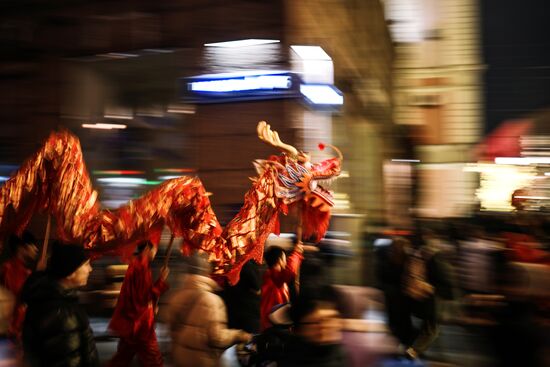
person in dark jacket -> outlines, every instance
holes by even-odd
[[[379,273],[381,284],[385,294],[390,330],[406,348],[405,355],[413,360],[426,351],[438,335],[439,329],[438,316],[436,312],[436,304],[438,299],[453,299],[454,293],[451,274],[442,256],[427,245],[420,244],[414,247],[410,241],[402,237],[395,237],[391,246],[381,259],[384,262],[380,264]],[[422,322],[418,330],[412,322],[412,316],[419,318]]]
[[[27,305],[26,316],[23,325],[22,337],[25,361],[29,367],[58,367],[65,366],[84,367],[99,366],[98,354],[92,332],[87,315],[78,303],[77,289],[86,285],[91,269],[90,262],[81,246],[55,244],[52,249],[52,254],[48,267],[45,272],[36,272],[31,275],[23,286],[22,299]]]
[[[290,315],[293,325],[293,331],[285,342],[284,351],[277,360],[277,367],[305,367],[309,366],[322,367],[344,367],[349,365],[347,357],[341,344],[342,338],[341,330],[342,326],[334,304],[330,301],[334,297],[327,286],[321,293],[311,294],[306,291],[302,290],[297,298],[290,308]]]
[[[260,265],[253,260],[249,260],[242,268],[239,281],[235,286],[228,286],[224,292],[224,297],[228,312],[228,327],[234,329],[241,329],[249,333],[256,334],[260,332],[260,304],[262,279],[260,269]]]

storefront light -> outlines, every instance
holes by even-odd
[[[108,177],[106,178],[98,178],[98,182],[105,184],[109,186],[120,187],[135,187],[146,184],[147,180],[143,178],[120,177]]]
[[[172,175],[168,175],[164,176],[158,176],[159,180],[163,181],[173,179],[179,178],[182,176]]]
[[[550,157],[495,157],[495,164],[521,165],[542,164],[550,164]]]
[[[391,159],[392,162],[405,163],[420,163],[420,160],[416,159]]]
[[[306,60],[317,60],[332,61],[331,57],[324,51],[322,47],[318,46],[306,46],[294,45],[290,47],[301,59]]]
[[[291,77],[288,75],[259,75],[255,76],[247,76],[235,78],[203,81],[192,82],[188,84],[189,90],[195,92],[208,92],[221,93],[243,91],[260,90],[289,89],[292,85]]]
[[[313,104],[318,105],[343,105],[344,101],[344,98],[340,91],[339,91],[334,87],[330,85],[316,84],[302,84],[300,87],[300,91],[305,98]]]
[[[106,114],[105,113],[104,118],[113,119],[131,120],[133,119],[133,116],[129,115],[122,115],[110,114]]]
[[[126,129],[128,125],[120,124],[111,124],[101,123],[97,123],[95,124],[82,124],[82,128],[99,129],[107,130],[118,129]]]
[[[238,40],[222,42],[210,43],[204,44],[204,46],[209,47],[235,48],[240,47],[244,47],[262,45],[267,44],[280,43],[280,40],[270,39],[244,39],[242,40]]]
[[[95,175],[134,175],[145,174],[145,172],[144,171],[134,170],[95,170],[91,172]]]
[[[190,173],[194,173],[196,170],[192,168],[156,168],[155,167],[154,172],[161,173],[185,173],[189,174]]]

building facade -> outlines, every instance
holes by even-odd
[[[465,163],[471,161],[472,148],[479,140],[483,133],[483,90],[482,79],[484,68],[481,58],[480,33],[480,20],[478,2],[473,0],[387,0],[384,4],[396,46],[394,97],[395,105],[395,123],[407,127],[416,145],[414,156],[402,157],[410,159],[418,181],[416,196],[412,199],[418,215],[428,217],[452,217],[466,214],[472,208],[477,182],[475,175],[464,171]]]

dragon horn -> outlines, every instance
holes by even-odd
[[[280,138],[276,131],[271,130],[270,125],[264,121],[260,121],[257,126],[257,131],[259,139],[266,143],[283,151],[287,153],[291,156],[297,158],[299,154],[298,150],[294,147],[290,145],[283,143]]]
[[[337,154],[340,161],[343,161],[343,157],[344,159],[342,152],[335,146],[331,144],[324,144],[328,147],[332,148]]]

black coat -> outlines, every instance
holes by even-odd
[[[82,309],[78,303],[77,295],[75,290],[67,290],[60,287],[59,283],[43,273],[36,273],[31,275],[25,284],[22,291],[22,299],[27,305],[26,317],[23,326],[23,345],[25,357],[30,366],[59,367],[77,367],[99,366],[98,354],[87,314]]]
[[[313,344],[298,336],[290,336],[285,346],[284,353],[281,353],[281,358],[277,360],[277,366],[282,367],[345,367],[349,366],[349,362],[341,344],[331,344],[323,345]]]
[[[262,281],[260,270],[260,265],[253,261],[248,261],[242,268],[239,281],[235,286],[226,288],[223,295],[225,300],[228,312],[228,324],[229,328],[241,329],[254,334],[260,332],[260,301],[261,297],[260,293]]]

